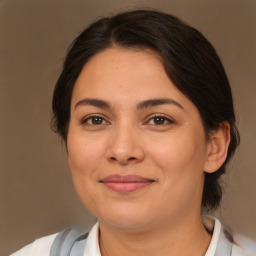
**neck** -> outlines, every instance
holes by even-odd
[[[202,223],[200,216],[192,218],[190,214],[189,218],[179,218],[179,220],[175,219],[175,222],[165,223],[163,226],[138,232],[129,232],[112,228],[100,222],[100,247],[102,256],[130,256],[134,255],[139,256],[151,256],[160,255],[165,256],[176,255],[183,256],[187,255],[194,256],[205,255],[211,239],[211,235],[207,232]]]

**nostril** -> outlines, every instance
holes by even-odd
[[[128,161],[132,161],[136,159],[135,157],[132,157],[128,158]]]
[[[136,160],[136,157],[130,157],[126,160],[131,161]],[[110,157],[110,160],[114,161],[118,160],[114,157]]]
[[[121,164],[129,164],[127,163],[132,162],[136,161],[137,158],[135,157],[127,157],[129,158],[125,157],[115,157],[113,156],[109,158],[111,160],[109,161],[115,162],[119,162]]]

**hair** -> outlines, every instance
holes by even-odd
[[[213,47],[209,42],[199,31],[180,20],[176,17],[162,12],[149,10],[136,10],[117,14],[117,15],[107,18],[102,18],[94,22],[79,35],[74,41],[68,51],[64,63],[62,72],[56,84],[54,92],[52,104],[53,116],[53,128],[61,137],[66,144],[70,117],[70,107],[73,88],[76,81],[83,67],[91,57],[100,52],[112,47],[118,47],[136,49],[149,49],[155,52],[161,57],[164,68],[170,79],[181,92],[196,106],[199,111],[207,137],[213,131],[226,121],[230,124],[230,133],[231,139],[226,159],[222,166],[215,172],[205,174],[205,179],[202,198],[202,209],[209,211],[216,209],[219,205],[222,197],[222,182],[221,177],[226,171],[226,166],[239,143],[239,134],[235,125],[235,118],[232,95],[230,85],[223,66],[216,52]]]

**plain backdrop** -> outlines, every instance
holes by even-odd
[[[64,55],[72,40],[91,22],[100,17],[135,8],[155,8],[176,15],[202,32],[213,44],[220,56],[228,74],[234,95],[239,128],[241,133],[242,143],[230,168],[230,172],[225,178],[227,183],[224,200],[221,209],[215,213],[223,222],[231,226],[235,231],[256,239],[256,173],[255,169],[256,159],[255,153],[256,109],[255,63],[256,57],[256,0],[108,0],[1,0],[0,7],[0,153],[0,255],[7,255],[39,237],[56,232],[70,224],[80,224],[90,227],[96,219],[89,214],[76,195],[67,165],[65,149],[56,135],[50,130],[51,108],[51,99],[54,86],[60,72]]]

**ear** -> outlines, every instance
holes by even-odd
[[[219,169],[225,161],[227,156],[228,149],[230,142],[230,125],[229,123],[225,121],[225,122],[221,123],[217,129],[209,134],[209,137],[207,145],[207,157],[206,161],[204,165],[204,171],[208,173],[212,173]]]

